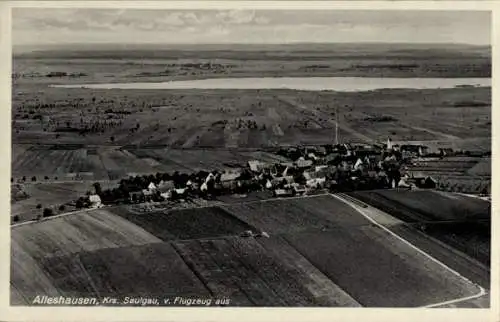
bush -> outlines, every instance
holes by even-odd
[[[19,222],[20,218],[18,215],[14,215],[16,216],[13,216],[12,220],[14,221],[12,222]]]
[[[84,207],[85,206],[83,198],[79,198],[76,202],[75,207],[78,209],[80,209]]]
[[[63,205],[62,204],[59,208],[60,211],[64,211],[65,210],[65,206]]]
[[[37,204],[36,209],[41,209],[42,207],[42,205],[41,204]]]
[[[49,208],[44,208],[43,213],[43,217],[49,217],[54,215],[53,210]]]

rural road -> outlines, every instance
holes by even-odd
[[[106,207],[105,205],[104,207],[100,208],[87,208],[80,210],[62,213],[49,217],[45,217],[40,220],[33,220],[21,222],[22,223],[11,224],[11,228],[17,227],[30,224],[34,224],[62,217],[70,215],[73,215],[90,211],[97,209],[102,209]]]

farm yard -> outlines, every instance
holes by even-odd
[[[231,299],[230,306],[346,306],[351,307],[422,306],[478,294],[478,286],[442,267],[372,224],[353,208],[336,198],[325,195],[281,200],[270,200],[143,214],[135,214],[122,206],[90,211],[49,219],[41,222],[13,227],[12,232],[11,304],[18,305],[30,302],[36,294],[103,297],[144,296],[202,296]],[[252,231],[254,235],[242,236],[244,231]],[[266,231],[269,237],[255,235]],[[33,279],[31,274],[36,274],[39,278]]]

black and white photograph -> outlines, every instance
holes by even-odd
[[[490,308],[491,281],[492,91],[492,11],[475,10],[385,10],[261,8],[119,8],[121,7],[16,7],[11,9],[12,66],[11,73],[10,248],[10,307],[35,307],[236,308],[240,307],[365,308]]]

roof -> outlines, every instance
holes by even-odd
[[[288,195],[292,193],[288,190],[282,189],[276,189],[275,191],[276,195]]]
[[[248,162],[248,166],[249,166],[251,170],[256,172],[260,170],[260,169],[264,164],[264,163],[258,160],[251,160],[249,161]]]
[[[89,197],[89,201],[93,203],[96,203],[101,202],[101,197],[100,199],[99,195],[95,194],[94,195],[90,195]]]
[[[162,193],[163,193],[175,188],[174,181],[170,180],[171,181],[166,181],[159,184],[158,186],[158,190]]]
[[[228,181],[232,181],[237,179],[241,174],[241,172],[236,172],[236,171],[234,172],[226,172],[221,174],[220,180],[221,182]]]
[[[410,173],[410,177],[413,178],[427,178],[425,177],[429,176],[424,173],[419,171],[411,171]]]
[[[295,184],[294,186],[293,184],[293,189],[297,191],[305,191],[307,188],[303,185],[299,184]]]
[[[273,183],[278,183],[283,181],[284,180],[288,183],[293,183],[294,181],[294,177],[292,176],[282,176],[278,177],[274,177],[272,180]]]
[[[328,162],[333,161],[338,157],[341,155],[338,153],[332,152],[334,153],[331,153],[327,155],[326,154],[325,160]]]
[[[313,163],[313,161],[311,160],[306,160],[300,159],[296,161],[297,166],[302,167],[308,167],[312,165]]]
[[[311,171],[306,171],[303,173],[306,180],[317,179],[325,178],[326,174],[325,171],[315,171],[317,172]]]

